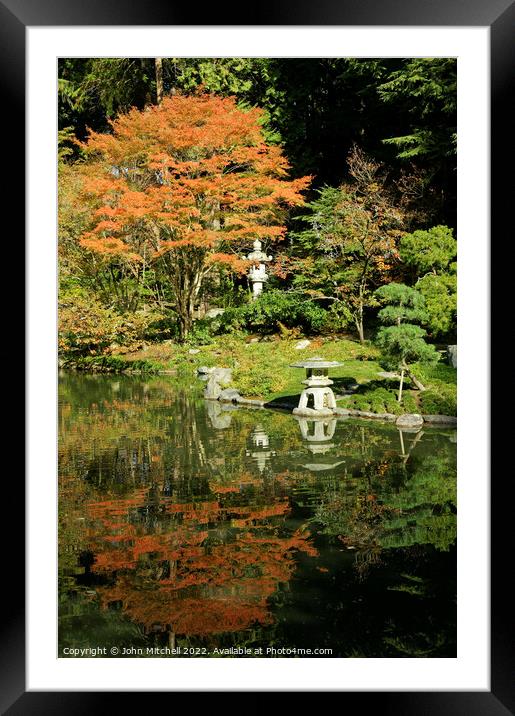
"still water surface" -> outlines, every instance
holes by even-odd
[[[162,648],[166,656],[174,649],[198,648],[201,656],[216,656],[215,649],[228,649],[231,656],[262,647],[264,656],[285,656],[281,649],[329,649],[323,657],[452,657],[456,655],[456,430],[425,428],[417,434],[398,431],[394,426],[349,419],[306,422],[284,412],[239,409],[202,399],[202,383],[194,379],[181,383],[167,377],[150,378],[64,374],[60,378],[59,443],[59,656],[67,655],[64,650],[95,647],[130,649]]]

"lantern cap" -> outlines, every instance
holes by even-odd
[[[341,366],[344,364],[342,362],[334,361],[328,361],[323,358],[319,356],[314,356],[309,359],[305,361],[297,363],[292,364],[291,363],[289,367],[303,368],[307,369],[312,368],[329,368]]]

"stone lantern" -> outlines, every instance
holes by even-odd
[[[266,263],[271,261],[272,257],[265,254],[262,250],[262,244],[260,240],[256,239],[253,244],[253,250],[247,257],[247,259],[253,262],[248,274],[248,277],[252,284],[252,299],[256,300],[258,296],[262,293],[263,285],[268,279],[268,275],[266,272]]]
[[[326,361],[319,356],[315,356],[310,359],[299,363],[291,364],[290,367],[306,368],[306,380],[302,381],[307,387],[302,391],[299,402],[298,407],[293,410],[293,414],[304,416],[328,416],[333,415],[336,408],[336,403],[333,391],[330,387],[334,382],[328,378],[328,368],[337,367],[344,364],[334,361]]]

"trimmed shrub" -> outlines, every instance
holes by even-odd
[[[261,333],[272,333],[281,329],[281,325],[289,329],[300,328],[305,332],[311,334],[321,334],[327,326],[328,312],[314,302],[299,295],[276,290],[263,293],[257,300],[239,307],[229,308],[219,319],[219,333],[226,333],[235,330],[246,330]]]
[[[438,387],[433,387],[421,393],[420,398],[421,409],[424,414],[431,415],[445,415],[456,416],[457,412],[457,395],[456,386],[451,385],[439,384]]]

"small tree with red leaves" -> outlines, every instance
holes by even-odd
[[[302,191],[309,185],[310,177],[289,180],[287,174],[289,167],[280,147],[267,145],[262,132],[262,110],[239,108],[234,97],[225,98],[207,94],[192,96],[176,95],[142,111],[134,109],[111,122],[111,133],[102,134],[91,132],[83,147],[89,155],[92,168],[84,182],[84,190],[98,207],[93,214],[91,229],[82,235],[80,244],[96,254],[114,254],[135,267],[150,261],[164,269],[173,289],[181,340],[185,339],[192,326],[194,305],[205,278],[215,266],[224,264],[237,273],[245,270],[245,264],[237,255],[256,238],[271,242],[283,238],[288,207],[303,204]]]

